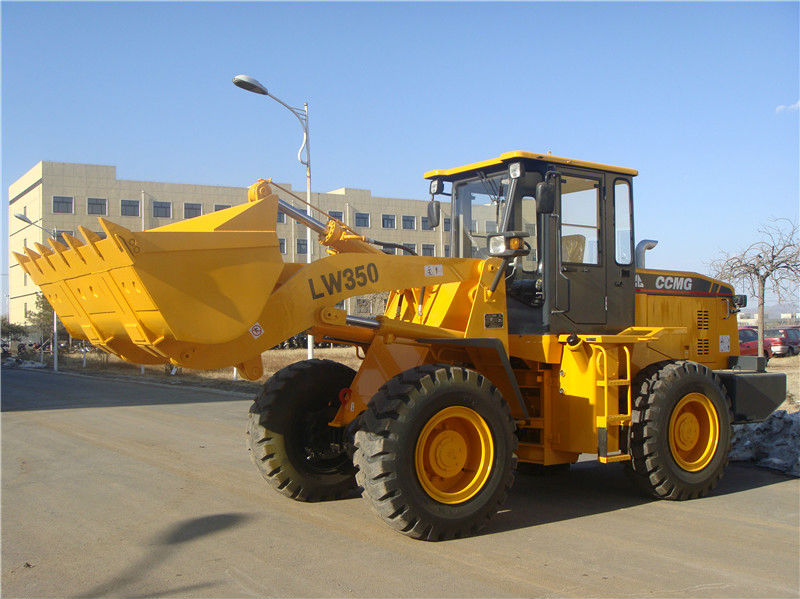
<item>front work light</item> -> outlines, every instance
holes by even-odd
[[[524,256],[530,254],[530,248],[524,243],[524,238],[529,236],[528,232],[520,231],[508,231],[508,232],[493,234],[488,236],[488,243],[489,255],[493,257],[509,257]]]

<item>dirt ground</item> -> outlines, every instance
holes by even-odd
[[[767,371],[772,372],[784,372],[787,376],[787,396],[786,400],[778,409],[784,409],[788,412],[793,412],[800,411],[800,355],[783,358],[771,358],[767,366]]]

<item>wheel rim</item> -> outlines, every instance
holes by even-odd
[[[716,452],[719,440],[720,428],[718,416],[715,407],[708,397],[700,393],[690,393],[683,397],[675,407],[670,418],[669,429],[669,442],[672,455],[679,467],[690,472],[696,472],[706,467],[712,460]]]
[[[419,436],[415,451],[415,463],[418,479],[425,492],[436,501],[446,504],[456,504],[465,502],[477,494],[486,482],[491,472],[494,455],[493,441],[490,429],[483,418],[476,412],[464,406],[451,406],[440,411],[427,422]]]

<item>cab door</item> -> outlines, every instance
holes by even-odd
[[[607,258],[604,245],[605,214],[603,201],[605,196],[603,174],[562,169],[560,173],[558,217],[556,275],[556,296],[552,305],[552,316],[561,315],[573,324],[588,325],[599,325],[591,328],[599,330],[606,323],[607,305],[606,283],[606,266]],[[574,330],[587,330],[575,327]],[[554,318],[554,324],[560,319]]]

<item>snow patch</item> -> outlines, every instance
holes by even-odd
[[[778,410],[762,422],[738,425],[734,425],[734,430],[730,455],[730,461],[750,461],[761,467],[777,470],[795,477],[800,477],[800,411],[790,413],[785,410]]]

